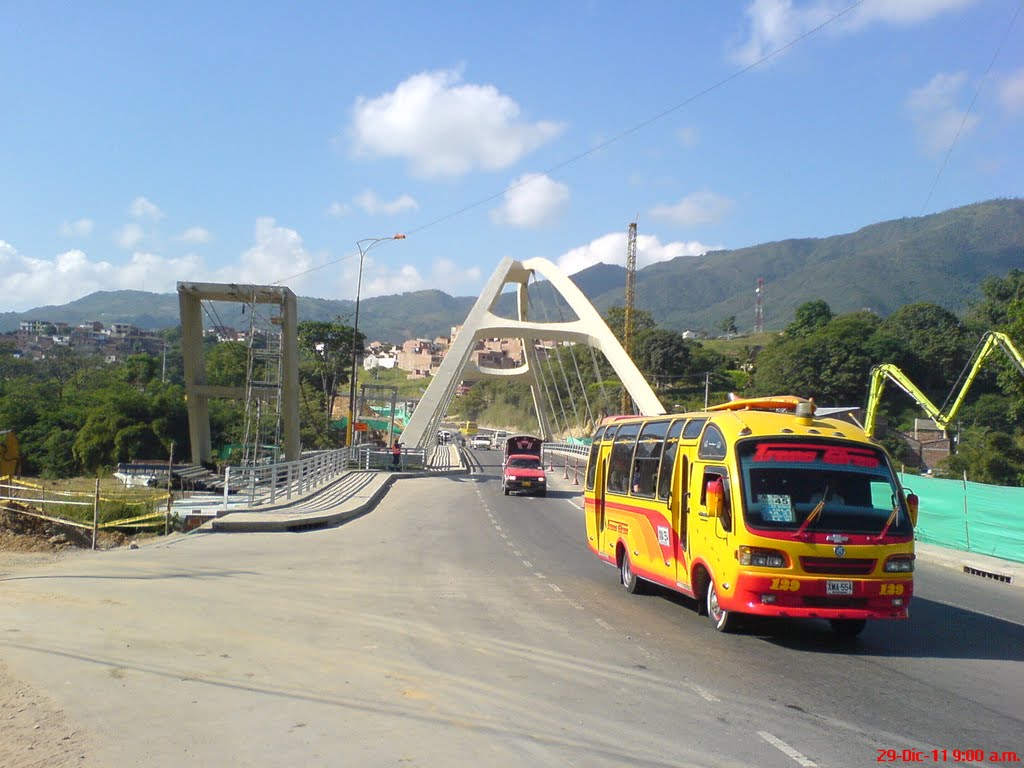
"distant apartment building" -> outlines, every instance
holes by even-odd
[[[444,357],[444,352],[435,342],[428,339],[412,339],[404,341],[398,355],[397,367],[407,372],[410,378],[424,378],[437,372]]]

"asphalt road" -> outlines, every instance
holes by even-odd
[[[953,764],[955,750],[998,751],[1024,752],[1024,590],[922,565],[911,621],[872,624],[855,645],[838,644],[825,623],[750,623],[741,635],[718,634],[687,600],[663,590],[640,596],[625,594],[614,571],[586,550],[581,514],[558,470],[547,499],[504,497],[497,481],[497,453],[480,452],[484,474],[400,481],[374,512],[338,528],[300,534],[206,534],[133,550],[83,555],[0,580],[0,654],[11,674],[48,692],[92,739],[83,765],[356,766],[789,766],[842,768],[875,764],[892,749],[899,764],[917,752]]]

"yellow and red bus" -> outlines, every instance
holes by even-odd
[[[598,557],[618,568],[622,584],[633,593],[650,581],[692,597],[718,630],[730,631],[741,614],[828,620],[836,634],[850,638],[860,633],[869,619],[905,619],[913,592],[914,542],[918,498],[902,489],[887,453],[857,425],[839,419],[817,418],[813,401],[790,396],[733,401],[698,412],[650,417],[624,416],[606,418],[594,433],[585,480],[584,506],[588,546]]]

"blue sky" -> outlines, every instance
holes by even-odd
[[[433,287],[460,296],[476,294],[503,257],[547,257],[571,273],[597,262],[624,264],[627,224],[638,218],[638,264],[788,238],[840,234],[886,219],[920,215],[995,197],[1020,196],[1024,169],[1024,19],[1020,0],[758,0],[754,2],[584,1],[325,3],[201,2],[67,2],[2,0],[0,15],[0,311],[64,303],[98,290],[175,291],[176,281],[284,283],[303,296],[354,298],[358,240],[403,232],[407,240],[381,243],[366,255],[362,297]]]

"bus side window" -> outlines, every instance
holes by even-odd
[[[672,423],[667,435],[658,475],[657,495],[658,499],[667,500],[670,493],[672,482],[672,474],[680,435],[686,422],[684,418]],[[683,488],[685,489],[686,478],[683,478]],[[682,504],[682,499],[677,502]]]
[[[586,490],[593,490],[595,481],[597,463],[600,455],[600,444],[606,427],[600,427],[594,435],[588,460],[585,482],[585,486]]]
[[[634,495],[650,497],[654,497],[658,471],[658,466],[661,458],[668,422],[663,420],[657,420],[646,423],[639,437],[633,461],[633,471],[631,485],[631,491]]]
[[[629,489],[631,466],[637,436],[640,426],[637,422],[620,426],[615,436],[611,451],[608,472],[607,487],[608,491],[619,493],[626,493]]]

